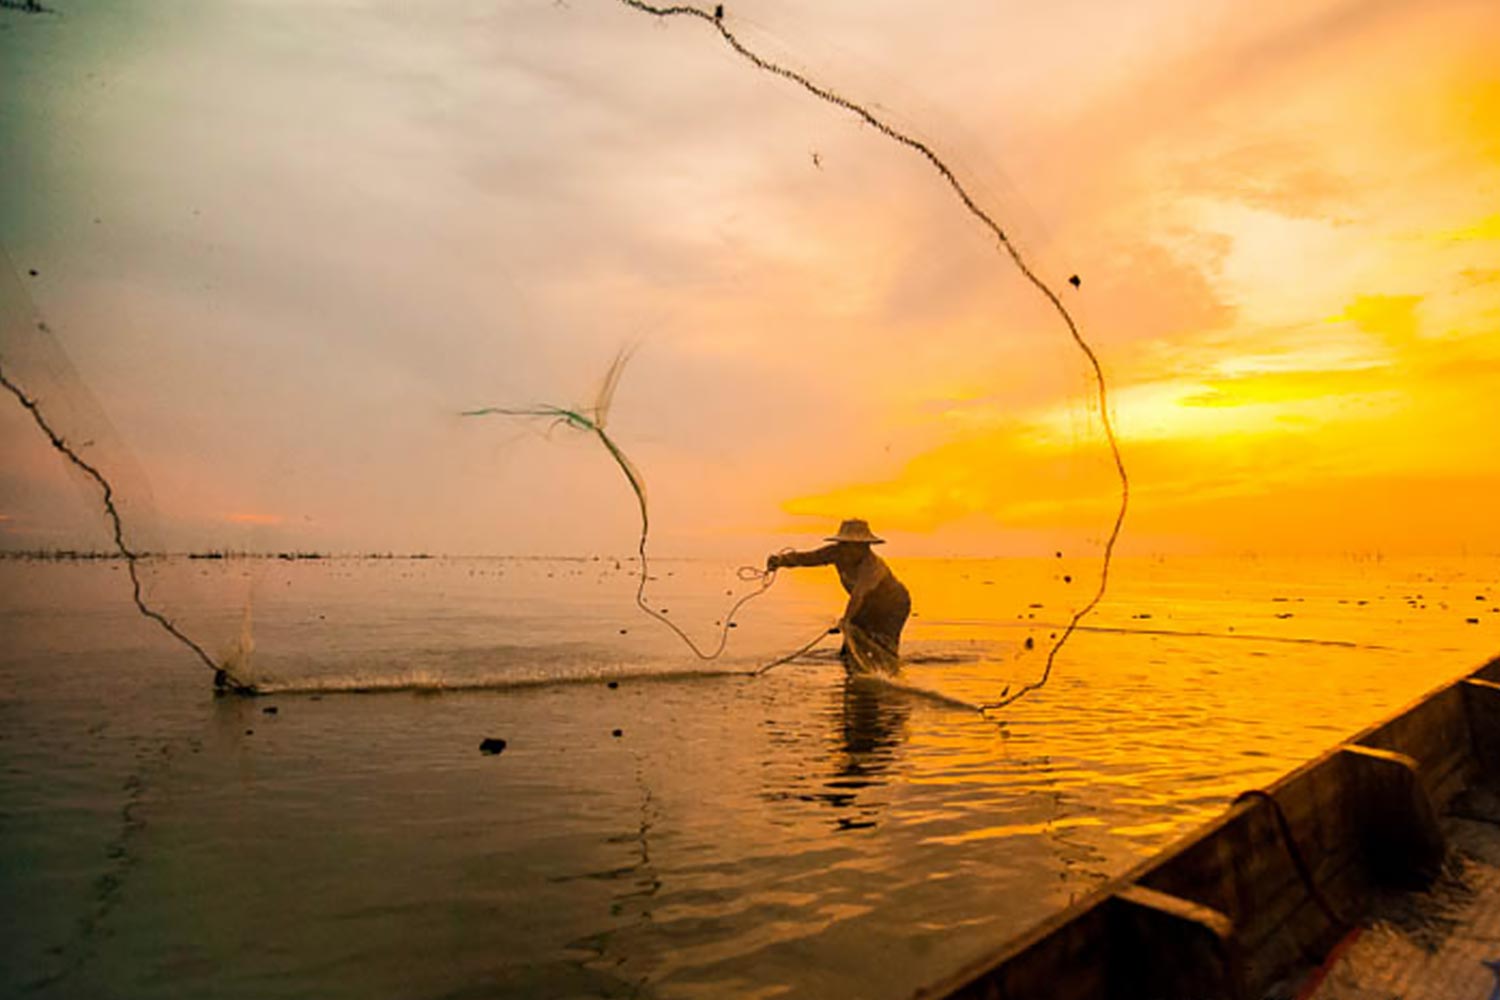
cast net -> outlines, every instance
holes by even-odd
[[[1104,595],[1129,496],[1101,355],[1109,327],[1089,314],[1090,297],[1111,286],[1100,247],[1045,221],[1072,193],[1038,184],[1038,198],[1016,194],[998,166],[1011,144],[1037,149],[1037,126],[955,102],[942,55],[913,34],[899,43],[837,15],[773,3],[702,7],[618,4],[509,6],[463,32],[460,63],[420,86],[460,25],[431,25],[411,47],[399,19],[377,14],[268,12],[265,33],[243,41],[210,13],[173,26],[153,46],[240,68],[255,80],[175,116],[70,78],[35,107],[9,101],[9,128],[37,138],[28,177],[40,197],[9,212],[0,364],[11,405],[4,431],[22,460],[9,475],[5,529],[11,550],[96,552],[122,561],[134,608],[223,684],[265,691],[477,687],[645,673],[760,673],[785,663],[834,664],[843,596],[827,568],[773,591],[768,552],[815,548],[845,518],[868,518],[914,598],[902,656],[955,702],[996,711],[1047,683],[1077,629]],[[265,76],[264,63],[291,34],[308,39],[354,31],[348,62],[297,61],[291,74]],[[22,83],[38,83],[73,41],[29,25],[10,39]],[[69,147],[120,149],[75,175],[55,170]],[[141,83],[158,95],[183,93],[184,77],[159,68]],[[122,13],[66,28],[103,37],[131,20]],[[995,557],[999,562],[941,564],[938,555]],[[259,123],[272,131],[253,140],[230,122]]]

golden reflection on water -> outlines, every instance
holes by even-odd
[[[193,671],[137,631],[107,567],[42,567],[4,591],[17,642],[0,661],[1,708],[16,751],[0,788],[37,826],[24,850],[64,851],[57,828],[100,845],[119,841],[119,773],[160,731],[181,748],[140,793],[129,873],[78,986],[144,982],[153,940],[192,941],[172,986],[191,994],[210,981],[237,996],[283,981],[326,996],[370,995],[399,976],[435,995],[483,981],[502,995],[898,995],[988,948],[1222,810],[1236,793],[1265,783],[1495,651],[1498,561],[1416,563],[1122,560],[1110,600],[1060,656],[1052,682],[991,721],[918,692],[846,679],[833,648],[759,678],[689,675],[679,647],[630,615],[630,576],[608,565],[453,560],[426,564],[155,567],[173,609],[210,633],[239,628],[246,571],[259,576],[256,647],[266,667],[296,681],[400,676],[569,682],[452,694],[281,696],[275,717],[258,702],[212,700]],[[977,701],[1040,670],[1044,640],[1084,593],[1066,561],[893,561],[915,595],[904,682],[951,698]],[[837,613],[844,598],[835,581],[809,573],[787,577],[744,619],[728,667],[776,654]],[[89,880],[118,875],[75,858],[12,874],[16,898],[54,899],[19,954],[45,956],[87,906]],[[675,563],[659,594],[688,628],[711,622],[731,581],[721,567]],[[75,787],[94,788],[100,816],[74,824]],[[486,758],[474,749],[485,735],[509,739],[505,754]],[[264,946],[248,956],[220,944],[254,939]],[[65,873],[86,873],[82,894]]]

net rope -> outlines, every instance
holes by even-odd
[[[693,18],[713,28],[731,49],[757,69],[786,80],[824,102],[851,113],[884,136],[923,158],[938,174],[961,203],[966,212],[990,232],[1024,278],[1047,300],[1064,324],[1072,341],[1085,357],[1095,385],[1102,425],[1120,487],[1118,507],[1104,546],[1098,585],[1089,599],[1071,617],[1068,624],[1050,648],[1041,676],[1011,691],[1008,686],[997,700],[979,705],[983,712],[998,710],[1047,685],[1058,654],[1077,629],[1080,622],[1098,606],[1107,591],[1110,566],[1129,503],[1130,483],[1110,414],[1108,388],[1101,362],[1057,292],[1033,270],[1025,257],[994,218],[975,199],[947,164],[928,143],[894,126],[862,104],[816,82],[800,72],[762,56],[745,44],[725,22],[722,4],[711,12],[691,5],[658,6],[641,0],[618,0],[628,8],[663,19],[675,17]]]
[[[0,357],[0,385],[15,398],[48,440],[51,446],[98,489],[103,509],[109,522],[114,550],[125,562],[134,604],[139,614],[153,622],[215,672],[216,687],[246,693],[253,692],[253,687],[234,676],[226,666],[215,661],[204,648],[163,613],[147,602],[138,564],[146,557],[127,544],[125,527],[116,502],[116,492],[111,482],[99,468],[82,457],[48,419],[39,400],[22,387]],[[8,255],[0,250],[0,258],[20,305],[24,302],[24,293],[15,291],[20,285]],[[33,316],[29,317],[40,335],[51,336],[46,324]]]
[[[775,584],[776,570],[744,565],[736,570],[737,579],[757,586],[736,598],[719,624],[716,642],[701,646],[682,627],[647,602],[646,589],[649,576],[648,539],[651,525],[645,480],[640,472],[605,429],[616,386],[633,351],[627,348],[619,352],[607,371],[593,406],[568,408],[550,404],[521,407],[491,406],[460,412],[464,417],[497,416],[550,419],[553,427],[565,426],[597,437],[626,478],[636,498],[640,522],[637,549],[639,570],[634,599],[638,609],[673,632],[698,659],[706,661],[718,660],[727,647],[729,631],[735,627],[735,617],[745,605],[767,592]],[[812,649],[829,633],[824,628],[814,640],[788,655],[749,673],[757,676]]]

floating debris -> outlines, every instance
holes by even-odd
[[[497,755],[505,750],[508,742],[502,738],[484,738],[479,745],[479,750],[486,755]]]

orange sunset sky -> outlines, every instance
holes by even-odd
[[[99,4],[48,20],[0,11],[0,144],[8,152],[0,240],[13,260],[0,357],[120,481],[145,545],[465,552],[625,552],[634,547],[634,498],[598,443],[565,428],[456,414],[481,405],[585,404],[619,348],[634,343],[608,426],[647,479],[660,551],[735,553],[823,534],[841,516],[865,516],[904,553],[1032,553],[1099,543],[1118,500],[1085,365],[1059,322],[923,161],[841,112],[743,63],[701,22],[660,22],[608,0],[442,4],[419,15],[396,3]],[[1472,1],[944,3],[727,3],[727,23],[747,44],[858,100],[934,147],[1064,298],[1103,362],[1134,495],[1122,546],[1132,552],[1500,552],[1500,106],[1500,4]],[[0,546],[103,545],[103,520],[16,404],[0,405]],[[32,308],[56,339],[35,341]]]

